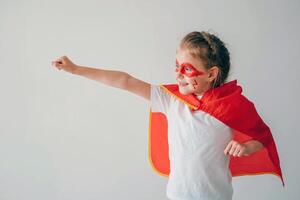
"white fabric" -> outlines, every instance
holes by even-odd
[[[231,200],[233,195],[232,178],[229,168],[229,156],[224,155],[224,150],[232,138],[232,132],[230,128],[212,116],[202,111],[191,111],[189,107],[157,85],[151,85],[151,106],[152,112],[161,112],[165,114],[168,120],[168,138],[169,146],[170,172],[166,194],[169,199],[176,200]]]

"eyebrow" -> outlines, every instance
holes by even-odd
[[[185,62],[181,64],[181,66],[185,66],[192,67],[195,69],[198,69],[196,68],[191,64],[186,62]],[[177,58],[176,60],[176,65],[179,65]]]

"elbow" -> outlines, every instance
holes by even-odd
[[[117,82],[116,88],[117,87],[124,90],[128,90],[130,80],[131,76],[127,73],[125,72],[121,72],[120,71],[121,75],[118,81]]]

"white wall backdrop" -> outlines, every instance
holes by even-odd
[[[174,82],[173,71],[176,47],[183,36],[191,31],[211,30],[224,40],[231,52],[232,64],[230,79],[237,79],[243,87],[245,95],[256,103],[257,109],[265,121],[270,126],[276,141],[286,185],[284,189],[278,177],[271,175],[247,176],[233,178],[235,200],[268,200],[299,199],[299,143],[300,137],[298,125],[300,108],[299,82],[299,60],[300,46],[299,13],[300,3],[296,0],[281,1],[245,0],[226,1],[158,0],[147,1],[129,0],[87,0],[83,1],[55,0],[0,0],[0,7],[0,159],[0,200],[7,200],[94,200],[98,199],[167,200],[165,194],[167,179],[156,174],[152,169],[148,160],[148,119],[149,103],[139,97],[57,69],[51,66],[51,61],[62,55],[67,55],[77,64],[99,68],[125,71],[141,79],[156,84]]]

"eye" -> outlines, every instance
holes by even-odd
[[[187,72],[192,72],[192,69],[188,67],[184,67],[184,70]]]

